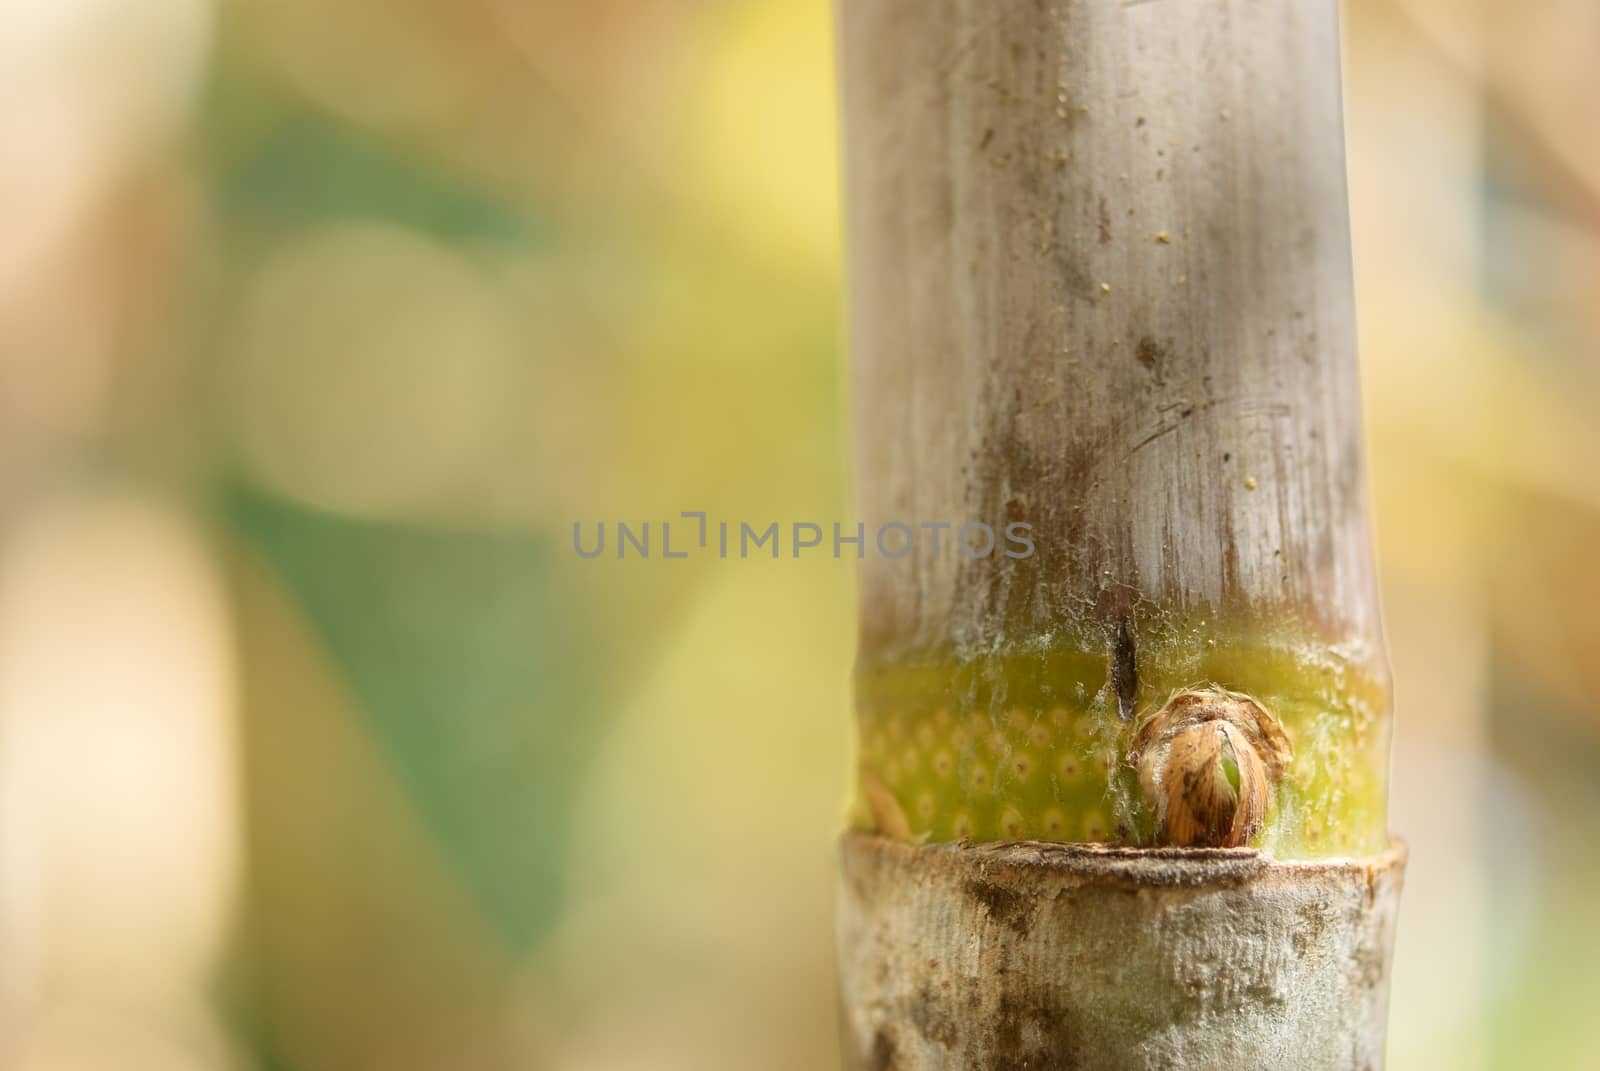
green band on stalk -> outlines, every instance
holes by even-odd
[[[1281,629],[1247,643],[1214,643],[1203,628],[1141,637],[1131,716],[1122,718],[1109,651],[1057,648],[1038,653],[974,658],[931,657],[863,665],[857,673],[860,768],[855,825],[924,841],[1031,839],[1137,845],[1150,843],[1153,819],[1127,757],[1138,724],[1179,690],[1209,684],[1248,694],[1278,717],[1293,746],[1294,756],[1277,788],[1256,846],[1281,858],[1311,858],[1381,852],[1386,842],[1387,685],[1312,642],[1295,642]]]

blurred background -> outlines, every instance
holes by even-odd
[[[830,882],[850,760],[853,576],[833,559],[585,562],[570,551],[572,522],[659,520],[685,509],[750,520],[848,516],[830,10],[819,0],[2,0],[0,15],[0,1065],[8,1071],[702,1071],[836,1067]],[[1413,845],[1391,1020],[1395,1069],[1600,1067],[1600,1038],[1586,1017],[1600,999],[1600,864],[1590,822],[1600,803],[1600,114],[1600,8],[1589,0],[1347,0],[1348,123],[1370,458],[1398,702],[1392,826]]]

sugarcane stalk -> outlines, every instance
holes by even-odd
[[[866,555],[861,574],[858,803],[843,847],[840,940],[847,1055],[857,1067],[1375,1067],[1381,1064],[1387,968],[1402,862],[1385,829],[1390,693],[1365,505],[1335,0],[842,0],[838,7],[859,510],[869,533],[895,532],[907,551]]]

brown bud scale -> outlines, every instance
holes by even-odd
[[[1128,761],[1138,770],[1141,793],[1154,818],[1156,843],[1165,847],[1238,847],[1246,845],[1261,829],[1272,795],[1294,753],[1289,738],[1277,718],[1250,696],[1211,687],[1181,691],[1139,726]]]

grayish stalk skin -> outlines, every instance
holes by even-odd
[[[839,6],[848,261],[860,510],[870,532],[887,521],[1027,521],[1038,552],[1024,561],[933,552],[926,537],[905,561],[870,554],[863,567],[863,653],[889,657],[953,646],[964,655],[1110,627],[1165,608],[1288,616],[1357,664],[1383,660],[1364,489],[1335,0],[842,0]]]
[[[1268,861],[1249,849],[1156,850],[1036,843],[914,846],[853,832],[842,843],[845,876],[839,894],[839,947],[848,1067],[865,1069],[1083,1069],[1087,1071],[1372,1069],[1382,1067],[1388,970],[1404,864],[1400,847],[1373,859],[1292,863]]]

